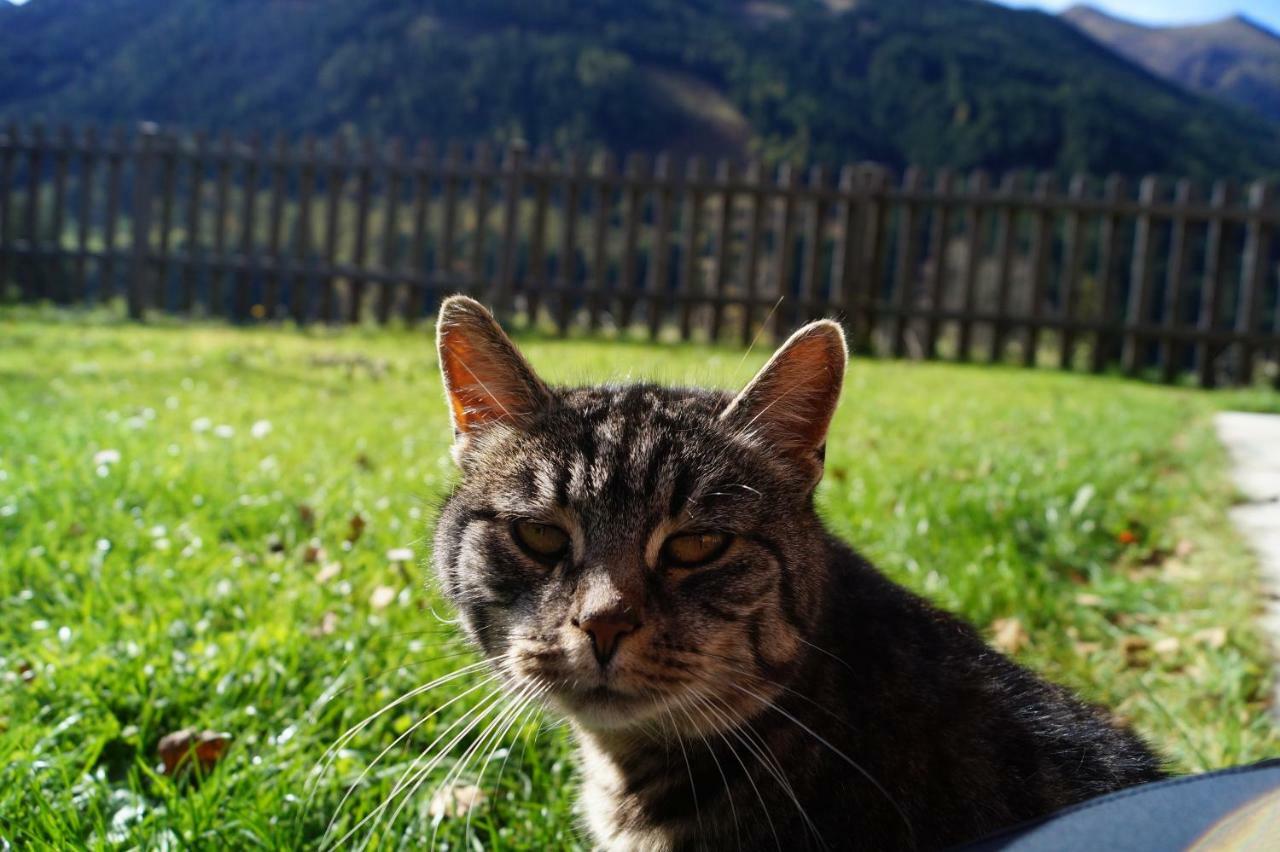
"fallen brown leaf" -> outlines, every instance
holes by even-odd
[[[349,525],[349,529],[347,537],[347,541],[354,543],[360,538],[367,525],[367,521],[361,515],[357,513],[350,518]]]
[[[1082,593],[1075,596],[1076,603],[1082,606],[1093,607],[1101,607],[1104,602],[1103,598],[1098,595],[1090,593]]]
[[[1202,629],[1193,634],[1194,640],[1206,645],[1210,648],[1215,650],[1220,649],[1225,646],[1228,636],[1228,630],[1224,627],[1216,626]]]
[[[312,542],[305,546],[303,553],[303,561],[306,563],[316,563],[322,561],[326,555],[325,550],[316,543]]]
[[[1030,636],[1020,620],[1015,617],[996,619],[992,624],[993,630],[992,645],[997,649],[1007,654],[1016,654],[1030,641]]]
[[[310,529],[314,527],[316,519],[316,515],[315,510],[309,505],[304,503],[298,504],[297,509],[300,522],[305,528]]]
[[[1127,664],[1132,667],[1143,666],[1147,665],[1148,661],[1146,652],[1150,649],[1150,642],[1143,637],[1135,635],[1129,635],[1122,638],[1120,642],[1120,648],[1125,657]]]
[[[1177,637],[1171,636],[1167,636],[1158,640],[1153,644],[1152,648],[1158,655],[1167,656],[1175,654],[1181,649],[1181,642]]]
[[[389,586],[378,586],[374,590],[370,598],[370,605],[373,609],[378,610],[384,609],[394,601],[397,595],[397,590]]]
[[[228,733],[208,730],[198,732],[193,729],[184,729],[162,737],[157,746],[157,752],[163,763],[163,774],[172,776],[186,767],[193,755],[204,773],[210,771],[225,754],[232,736]]]
[[[429,813],[434,819],[447,818],[458,818],[464,816],[484,801],[485,795],[480,788],[470,785],[461,785],[438,791],[432,798],[429,807]]]

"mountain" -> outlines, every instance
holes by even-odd
[[[1273,120],[1280,121],[1280,36],[1259,24],[1239,15],[1200,25],[1161,27],[1147,27],[1116,18],[1089,6],[1075,6],[1064,12],[1062,17],[1097,41],[1162,77],[1195,91],[1241,105]]]
[[[330,133],[345,130],[437,138],[518,137],[537,143],[743,155],[937,166],[1237,175],[1280,172],[1280,130],[1276,125],[1167,83],[1102,47],[1056,17],[970,0],[325,0],[32,0],[24,6],[0,7],[0,119],[132,123],[143,119],[187,127]]]

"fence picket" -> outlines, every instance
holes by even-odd
[[[1140,182],[1139,201],[1142,211],[1137,219],[1131,263],[1129,300],[1122,358],[1122,365],[1126,375],[1136,375],[1143,366],[1145,352],[1148,348],[1148,341],[1139,335],[1138,330],[1150,321],[1150,299],[1154,244],[1152,207],[1159,201],[1160,181],[1156,176],[1147,176]]]
[[[685,208],[682,215],[682,235],[680,241],[681,262],[678,284],[679,334],[681,340],[689,340],[692,333],[692,319],[695,300],[703,295],[703,282],[698,268],[701,255],[702,216],[705,197],[701,185],[704,178],[704,164],[701,158],[694,156],[686,164],[686,180],[688,188],[685,195]]]
[[[207,312],[216,317],[224,313],[222,284],[229,271],[227,251],[227,223],[229,212],[230,178],[234,154],[234,143],[230,133],[224,132],[221,137],[216,160],[217,183],[214,218],[213,264],[209,275]]]
[[[663,304],[669,292],[669,264],[671,213],[673,191],[670,159],[665,153],[657,158],[654,170],[654,231],[646,292],[648,299],[648,330],[650,339],[657,339],[663,316]]]
[[[593,179],[596,189],[594,195],[594,215],[592,237],[592,271],[587,300],[588,310],[588,328],[593,331],[600,327],[600,316],[608,284],[608,247],[607,242],[608,226],[613,206],[613,193],[616,182],[616,166],[612,154],[606,152],[597,161]]]
[[[1059,368],[1068,370],[1073,362],[1076,334],[1076,303],[1081,287],[1081,275],[1086,249],[1080,206],[1088,193],[1088,181],[1084,175],[1077,174],[1072,177],[1068,191],[1069,206],[1066,213],[1063,250],[1064,254],[1059,284],[1060,300],[1060,335]]]
[[[1184,294],[1189,262],[1188,218],[1184,211],[1198,202],[1194,185],[1189,179],[1181,179],[1175,186],[1174,208],[1180,212],[1172,220],[1163,303],[1163,333],[1160,344],[1161,379],[1167,383],[1174,381],[1179,371],[1179,363],[1184,350],[1181,342],[1174,335],[1184,314],[1185,300]]]
[[[385,325],[389,322],[396,300],[398,287],[397,274],[399,270],[399,210],[405,174],[405,157],[403,143],[398,139],[392,139],[386,152],[379,267],[384,277],[379,284],[375,314],[378,324]]]
[[[743,269],[742,287],[743,299],[743,314],[741,336],[743,344],[749,346],[754,340],[756,305],[758,297],[758,277],[765,208],[763,166],[758,162],[751,162],[746,174],[749,196],[749,221],[745,249],[746,260]]]
[[[469,245],[468,278],[464,289],[483,301],[489,297],[487,277],[487,255],[488,223],[490,211],[490,181],[494,166],[492,147],[485,141],[476,146],[472,163],[471,178],[473,224]]]
[[[318,165],[316,140],[308,134],[302,141],[298,167],[299,194],[293,252],[294,268],[289,284],[289,311],[295,321],[301,322],[315,314],[314,273],[312,211]]]
[[[1023,365],[1029,367],[1035,366],[1038,354],[1044,307],[1048,292],[1049,262],[1053,247],[1052,216],[1052,203],[1055,191],[1053,176],[1049,174],[1041,174],[1036,179],[1033,198],[1035,206],[1030,262],[1032,280],[1024,348],[1022,355]]]
[[[643,215],[643,191],[642,182],[647,175],[649,161],[642,155],[634,152],[626,158],[625,166],[623,220],[623,245],[620,272],[610,303],[616,306],[618,311],[618,329],[625,330],[630,327],[635,300],[634,294],[640,283],[636,274],[638,260],[637,249],[640,221]]]
[[[996,271],[996,295],[995,318],[992,326],[988,357],[991,362],[1003,361],[1011,323],[1010,304],[1014,248],[1017,241],[1017,214],[1015,198],[1020,180],[1019,173],[1011,172],[1004,175],[998,193],[1000,203],[996,215],[995,252],[997,264]]]
[[[793,315],[793,325],[816,318],[820,313],[816,306],[816,296],[819,270],[824,252],[824,229],[827,217],[827,199],[824,193],[828,180],[825,168],[821,164],[811,167],[808,186],[814,191],[807,206],[804,228],[802,263],[796,309]]]
[[[504,178],[504,199],[503,232],[499,267],[495,289],[492,300],[495,314],[501,322],[509,321],[513,307],[511,302],[514,289],[517,263],[520,207],[523,191],[525,145],[520,142],[513,142],[508,148],[502,167]]]
[[[530,228],[528,266],[522,287],[529,324],[536,327],[541,305],[541,297],[552,281],[548,272],[546,246],[547,216],[553,164],[550,148],[541,147],[535,157],[532,176],[534,195],[533,217]]]
[[[774,296],[775,302],[772,311],[772,333],[780,338],[788,325],[786,318],[791,315],[793,324],[799,318],[801,306],[798,301],[792,305],[787,304],[788,298],[793,296],[791,287],[794,261],[797,175],[792,163],[784,162],[779,167],[777,178],[778,193],[781,197],[777,201],[778,215],[775,233]]]
[[[74,142],[71,128],[65,125],[59,128],[57,142],[53,152],[54,164],[51,234],[50,247],[52,253],[49,258],[50,278],[50,287],[46,292],[47,297],[64,302],[68,300],[65,283],[58,274],[61,261],[63,257],[63,235],[65,218],[66,190],[69,162]]]
[[[20,282],[20,290],[27,299],[39,298],[45,295],[38,286],[42,279],[39,269],[44,240],[41,231],[41,216],[40,209],[42,193],[40,189],[43,182],[44,158],[47,142],[43,125],[36,123],[32,128],[27,157],[27,183],[25,217],[26,243],[28,248],[27,273]]]
[[[943,169],[936,174],[934,191],[940,202],[934,212],[930,238],[928,271],[926,283],[926,296],[929,313],[926,323],[923,354],[926,359],[936,359],[938,337],[941,326],[941,316],[945,306],[945,290],[947,267],[947,253],[952,209],[949,201],[953,191],[953,176],[949,170]]]
[[[1119,214],[1114,210],[1126,192],[1125,180],[1117,175],[1110,175],[1104,186],[1104,200],[1108,208],[1101,221],[1099,237],[1098,277],[1101,283],[1102,292],[1098,327],[1091,356],[1091,370],[1096,373],[1102,372],[1111,359],[1116,332],[1120,325],[1114,318],[1118,316],[1117,303],[1120,290],[1117,274],[1119,246]]]
[[[1242,260],[1239,302],[1235,330],[1241,338],[1238,345],[1237,380],[1240,385],[1250,385],[1253,379],[1255,354],[1257,349],[1252,340],[1252,335],[1257,331],[1258,319],[1265,282],[1272,273],[1273,268],[1270,263],[1271,245],[1270,227],[1262,220],[1263,213],[1271,208],[1275,198],[1273,185],[1270,181],[1260,180],[1250,185],[1248,201],[1250,215],[1246,227],[1244,252]]]
[[[1196,351],[1198,379],[1202,387],[1213,387],[1216,383],[1215,356],[1214,346],[1208,335],[1218,328],[1222,310],[1221,289],[1226,266],[1224,246],[1226,242],[1228,225],[1224,213],[1234,203],[1236,188],[1231,180],[1219,180],[1214,184],[1210,201],[1211,213],[1206,240],[1204,272],[1198,329],[1202,334],[1197,344]]]
[[[270,188],[268,206],[267,253],[267,266],[263,281],[261,317],[267,319],[275,319],[278,313],[281,283],[281,270],[284,264],[281,248],[286,187],[286,163],[290,149],[282,133],[277,135],[271,147],[269,162]]]
[[[13,204],[11,189],[13,181],[14,164],[19,143],[19,130],[16,122],[10,122],[0,137],[0,297],[5,296],[9,285],[10,267],[9,261],[14,252],[13,215],[12,210]]]
[[[735,202],[735,197],[732,187],[735,176],[733,164],[723,159],[717,163],[715,181],[720,190],[720,202],[716,218],[713,293],[708,334],[710,340],[715,343],[720,339],[723,327],[724,310],[731,285],[731,266]]]
[[[584,177],[584,159],[580,151],[574,150],[568,154],[564,169],[564,179],[562,199],[562,207],[565,211],[557,262],[557,275],[558,297],[556,301],[556,324],[558,333],[563,336],[568,332],[574,300],[580,278],[577,233],[581,202],[581,189]]]
[[[432,174],[433,150],[429,141],[424,139],[419,142],[410,164],[412,204],[412,231],[407,258],[402,259],[400,265],[409,288],[404,317],[406,324],[411,327],[422,317],[428,285],[428,215],[432,191]]]
[[[177,149],[178,139],[173,133],[162,134],[159,154],[160,172],[160,216],[157,252],[152,264],[156,271],[157,287],[155,291],[152,304],[160,309],[169,310],[172,303],[170,288],[174,259],[172,250],[178,153]],[[61,220],[56,227],[61,234]]]
[[[989,178],[984,171],[976,171],[970,175],[966,189],[966,195],[969,200],[966,209],[966,255],[962,281],[963,295],[962,319],[958,338],[958,357],[965,362],[972,358],[974,318],[977,311],[978,285],[984,251],[987,210],[982,201],[989,191]]]

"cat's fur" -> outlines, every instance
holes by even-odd
[[[937,849],[1120,787],[1161,778],[1160,762],[1141,740],[1097,710],[996,653],[968,625],[892,582],[823,528],[813,504],[827,428],[840,391],[847,352],[838,325],[821,321],[797,332],[741,394],[640,385],[553,389],[542,382],[478,302],[455,297],[442,306],[438,329],[440,355],[453,418],[462,479],[444,507],[435,536],[436,571],[471,636],[512,688],[535,684],[573,724],[582,772],[581,812],[596,844],[607,849]],[[733,540],[723,557],[689,570],[664,564],[663,539],[682,531],[728,533]],[[551,566],[531,557],[514,541],[512,524],[522,518],[556,526],[570,535],[569,551]],[[626,620],[628,630],[605,666],[591,653],[595,637],[576,625],[601,614]]]

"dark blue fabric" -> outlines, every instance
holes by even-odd
[[[1188,848],[1215,826],[1267,794],[1280,794],[1280,759],[1193,776],[1183,776],[1123,790],[1075,805],[1041,820],[1011,828],[963,848],[963,852],[1073,852],[1077,850],[1105,850],[1117,852],[1169,852]],[[1274,849],[1280,851],[1280,821],[1275,824]]]

